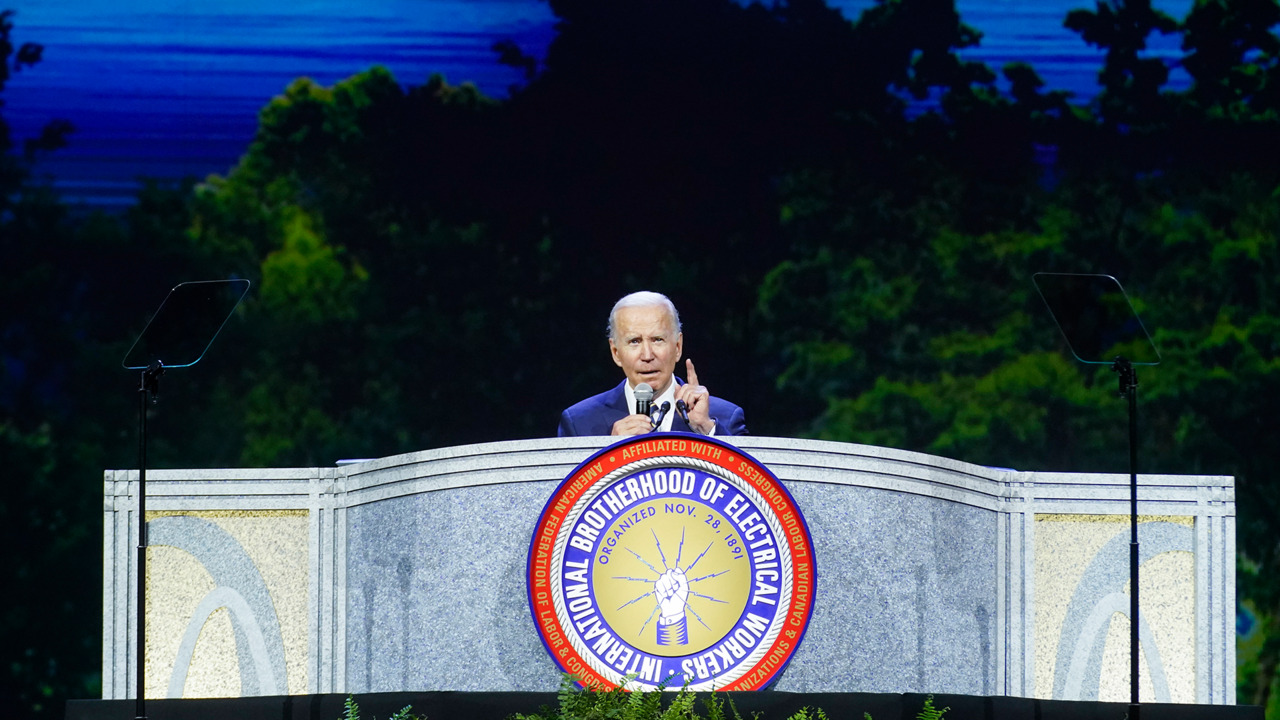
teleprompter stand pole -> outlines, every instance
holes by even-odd
[[[1139,694],[1139,567],[1140,561],[1137,510],[1137,386],[1136,373],[1131,362],[1123,357],[1117,357],[1111,369],[1118,374],[1119,394],[1127,399],[1129,428],[1130,507],[1131,523],[1130,562],[1130,691],[1129,720],[1139,720],[1140,713]]]
[[[1135,365],[1159,365],[1160,354],[1120,283],[1110,275],[1042,272],[1033,274],[1033,281],[1076,359],[1084,364],[1107,365],[1118,375],[1119,395],[1127,400],[1129,428],[1130,516],[1131,531],[1129,584],[1130,588],[1130,689],[1129,720],[1139,720],[1140,641],[1139,588],[1140,556],[1137,508],[1138,481],[1137,388]]]
[[[249,288],[248,279],[183,282],[173,288],[122,361],[124,369],[141,371],[138,393],[138,454],[139,458],[137,571],[135,604],[136,616],[136,645],[134,657],[136,665],[136,720],[146,720],[145,698],[146,556],[148,541],[146,513],[147,431],[147,407],[158,400],[160,378],[167,369],[189,367],[198,363]]]
[[[159,379],[164,373],[163,363],[156,361],[142,371],[138,390],[139,398],[139,451],[138,521],[136,619],[136,703],[135,720],[146,720],[145,699],[145,611],[146,552],[148,544],[146,513],[147,424],[147,406],[158,401]]]

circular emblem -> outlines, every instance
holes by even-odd
[[[545,647],[560,667],[586,683],[644,689],[751,690],[766,688],[787,664],[803,636],[813,607],[815,573],[811,537],[793,498],[768,469],[737,448],[712,437],[682,433],[665,433],[625,439],[594,454],[560,482],[538,519],[530,547],[527,582],[531,611]]]

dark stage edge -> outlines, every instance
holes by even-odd
[[[504,720],[516,713],[530,714],[557,703],[555,693],[511,692],[399,692],[356,694],[362,720],[386,720],[406,705],[411,705],[415,714],[434,720]],[[146,707],[147,720],[342,720],[346,695],[325,694],[221,699],[147,700]],[[743,718],[750,719],[753,713],[760,713],[760,720],[785,720],[803,707],[823,709],[831,720],[863,720],[865,712],[875,720],[915,720],[928,695],[920,694],[818,693],[761,692],[732,694],[733,701]],[[1122,720],[1129,711],[1126,703],[1043,700],[997,696],[993,697],[934,694],[934,707],[948,709],[944,720]],[[1254,706],[1143,704],[1140,709],[1141,720],[1264,720],[1263,708]],[[67,703],[66,720],[134,720],[136,707],[135,700],[72,700]],[[700,700],[697,709],[705,718],[706,709]]]

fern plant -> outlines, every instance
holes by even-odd
[[[564,675],[558,690],[556,707],[544,707],[534,714],[515,713],[507,720],[704,720],[696,707],[698,697],[685,686],[673,694],[664,692],[661,683],[656,690],[628,692],[621,687],[607,687],[593,684],[578,688],[579,678],[573,675]],[[706,712],[705,720],[747,720],[739,711],[729,693],[713,693],[705,695],[703,702]],[[805,706],[787,720],[831,720],[821,708],[812,709]],[[341,720],[362,720],[360,709],[353,696],[348,695],[344,705],[345,713]],[[412,713],[412,706],[405,706],[388,720],[427,720]],[[926,702],[926,710],[935,714],[925,715],[923,710],[919,720],[941,720],[941,712],[932,709],[931,702]],[[760,713],[752,713],[751,720],[761,720]],[[871,715],[864,713],[864,720],[871,720]]]
[[[933,701],[933,694],[926,697],[922,710],[917,715],[918,720],[943,720],[943,715],[951,708],[947,707],[939,709],[934,706]]]
[[[656,690],[628,692],[618,687],[609,688],[591,685],[581,688],[577,687],[578,678],[570,675],[563,677],[557,696],[558,708],[543,707],[538,714],[515,714],[507,720],[704,720],[704,716],[697,711],[697,696],[686,687],[673,694],[665,693],[661,684]],[[705,720],[746,720],[736,707],[732,695],[712,692],[704,696]],[[788,720],[830,720],[823,710],[804,708]],[[750,720],[760,720],[759,713],[753,713]]]
[[[352,695],[348,695],[345,700],[344,705],[344,714],[342,720],[362,720],[360,708]],[[406,706],[390,716],[389,720],[427,720],[426,716],[419,716],[412,713],[412,706]],[[377,720],[376,717],[371,720]]]
[[[744,720],[733,701],[733,695],[726,693],[713,693],[707,695],[704,704],[707,710],[707,720]],[[751,720],[759,720],[760,715],[756,712]],[[725,713],[726,704],[731,715]]]

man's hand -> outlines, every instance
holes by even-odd
[[[699,384],[697,374],[691,359],[687,359],[686,363],[687,375],[687,383],[676,388],[675,396],[677,400],[683,400],[687,408],[689,417],[689,424],[694,431],[706,435],[711,433],[715,427],[715,423],[710,417],[709,389]]]
[[[616,436],[631,436],[649,433],[652,431],[652,423],[649,416],[641,414],[632,414],[621,419],[614,423],[612,427],[611,435]]]

